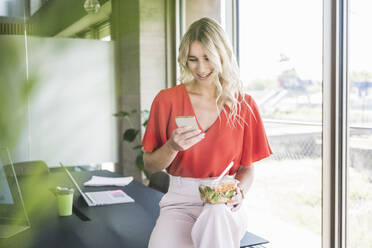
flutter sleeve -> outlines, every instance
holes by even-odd
[[[255,162],[267,157],[271,155],[272,151],[269,144],[264,127],[257,105],[251,96],[246,95],[245,98],[249,106],[246,113],[244,128],[243,146],[241,160],[240,164],[244,166],[248,166]]]
[[[146,152],[152,152],[156,149],[162,146],[167,140],[167,128],[169,120],[170,105],[166,103],[166,100],[164,96],[162,91],[160,91],[154,100],[152,104],[148,121],[143,139],[141,144]]]

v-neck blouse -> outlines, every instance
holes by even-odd
[[[223,109],[221,111],[216,120],[205,130],[203,130],[203,128],[201,126],[195,113],[195,111],[192,105],[191,99],[189,93],[188,93],[186,88],[183,83],[180,86],[183,90],[185,94],[185,100],[188,101],[188,106],[189,104],[192,113],[191,116],[195,116],[195,118],[199,128],[201,131],[206,133],[207,132],[214,126],[215,126],[216,122],[220,120],[221,117],[222,119]],[[224,108],[225,110],[225,107]]]
[[[244,95],[249,107],[242,103],[240,116],[244,119],[242,126],[229,124],[225,113],[221,112],[220,116],[208,129],[205,133],[205,138],[190,148],[184,151],[179,151],[175,158],[167,169],[168,173],[174,176],[200,178],[215,177],[219,175],[231,161],[234,161],[234,166],[229,170],[229,175],[235,174],[239,166],[248,166],[257,161],[269,156],[272,153],[256,103],[250,95]],[[152,104],[149,118],[144,136],[142,142],[145,152],[152,152],[165,144],[177,127],[175,120],[175,116],[195,116],[194,110],[189,96],[184,85],[183,84],[167,89],[161,90],[155,98]],[[225,107],[228,113],[229,108]]]

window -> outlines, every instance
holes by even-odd
[[[245,89],[256,101],[263,117],[269,140],[274,153],[271,157],[256,164],[256,178],[248,198],[248,207],[253,210],[249,216],[250,230],[270,240],[268,247],[305,247],[313,248],[321,247],[322,195],[322,159],[321,155],[322,143],[322,20],[323,11],[321,0],[313,1],[266,0],[238,1],[239,43],[239,53],[241,76]]]
[[[349,129],[349,137],[348,182],[348,211],[347,226],[348,248],[370,247],[372,243],[372,237],[370,233],[372,229],[372,166],[371,162],[372,158],[372,63],[371,59],[372,55],[372,33],[368,31],[372,22],[372,18],[370,14],[372,10],[372,3],[369,1],[357,0],[350,0],[350,23],[349,52],[350,56],[349,63],[349,113],[348,117]]]
[[[110,41],[111,39],[111,26],[110,22],[106,21],[102,23],[101,23],[91,26],[83,31],[77,34],[76,36],[81,38],[90,39],[98,39],[104,41]]]

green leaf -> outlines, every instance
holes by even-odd
[[[137,154],[136,161],[136,166],[140,171],[144,171],[144,165],[143,156],[144,155],[140,154],[138,156]]]
[[[137,111],[138,110],[135,109],[131,110],[131,114],[137,113]]]
[[[219,200],[219,195],[218,194],[214,194],[212,197],[212,201],[213,203],[217,203]]]
[[[124,111],[120,111],[118,112],[114,114],[112,114],[116,117],[122,118],[126,118],[130,116],[130,114],[128,112]]]
[[[142,125],[145,127],[146,127],[148,123],[148,119],[146,119],[143,123]]]
[[[128,142],[132,142],[134,141],[136,137],[139,132],[139,130],[133,129],[127,129],[123,135],[123,140]]]
[[[231,190],[225,193],[227,194],[225,196],[228,198],[232,198],[235,194],[236,193],[235,190],[231,189],[233,190]]]
[[[199,186],[198,188],[200,193],[203,194],[204,192],[204,191],[202,187],[203,186]]]
[[[207,186],[205,186],[205,191],[208,192],[213,192],[214,191],[211,187]]]
[[[138,145],[136,146],[135,146],[131,149],[137,150],[142,148],[142,145]]]

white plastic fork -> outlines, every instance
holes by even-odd
[[[231,168],[234,164],[234,163],[232,160],[230,163],[225,169],[219,176],[219,177],[213,180],[212,185],[217,185],[219,182]]]

